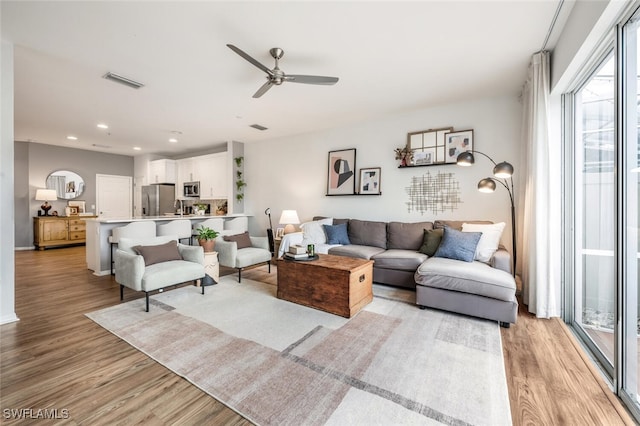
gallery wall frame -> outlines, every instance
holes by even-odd
[[[372,167],[370,168],[361,168],[359,172],[359,195],[381,195],[381,167]]]
[[[356,148],[329,151],[328,156],[327,181],[327,196],[342,195],[355,195],[355,183],[356,179],[355,175],[356,165]]]
[[[407,142],[406,149],[410,154],[405,162],[407,164],[398,167],[405,167],[426,166],[447,164],[446,142],[445,135],[453,131],[453,127],[445,127],[441,128],[431,129],[407,133]]]
[[[473,151],[473,129],[445,133],[446,155],[446,163],[451,164],[456,164],[458,155],[467,151]]]

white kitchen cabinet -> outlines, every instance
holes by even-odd
[[[149,176],[148,183],[154,184],[157,183],[167,183],[176,184],[176,164],[175,160],[165,159],[149,161]]]
[[[200,198],[205,200],[214,199],[223,199],[228,198],[229,194],[228,185],[230,178],[229,174],[231,169],[227,152],[217,153],[176,160],[177,168],[177,181],[176,190],[178,198],[185,198],[183,194],[183,184],[186,182],[200,182]]]
[[[227,186],[229,181],[228,170],[229,170],[228,157],[226,152],[222,152],[198,157],[194,157],[194,170],[196,170],[199,177],[201,194],[200,199],[222,199],[228,197],[228,191]]]
[[[184,198],[184,183],[188,182],[192,182],[198,179],[194,179],[193,174],[193,158],[185,158],[183,159],[176,160],[177,173],[176,194],[176,198]]]

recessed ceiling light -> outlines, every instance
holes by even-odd
[[[178,140],[174,138],[170,138],[169,141],[171,143],[177,143],[178,141]]]
[[[135,146],[137,147],[133,147],[134,150],[139,151],[141,150],[141,147],[139,147]]]
[[[77,137],[70,135],[68,136],[67,137],[68,140],[72,140],[74,141],[78,139]]]
[[[100,124],[97,125],[97,127],[103,129],[107,129],[109,128],[108,125],[100,123]]]

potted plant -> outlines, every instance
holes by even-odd
[[[205,252],[213,252],[215,244],[215,239],[219,234],[218,232],[208,227],[197,227],[197,234],[196,238],[201,246],[203,247]]]
[[[207,205],[203,203],[196,203],[194,204],[196,215],[204,215],[206,211],[207,207]]]

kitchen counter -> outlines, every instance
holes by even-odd
[[[192,226],[200,222],[210,218],[220,218],[226,221],[240,217],[251,217],[251,215],[241,214],[234,214],[221,216],[217,215],[173,215],[168,214],[160,216],[146,216],[122,218],[109,218],[111,219],[97,217],[84,219],[86,223],[86,255],[87,267],[94,272],[95,275],[107,275],[111,273],[111,246],[109,239],[113,229],[134,222],[147,221],[162,222],[182,219],[186,219],[192,221]]]
[[[87,222],[92,221],[100,223],[128,223],[142,221],[165,221],[178,219],[201,220],[212,218],[219,218],[228,219],[236,217],[250,217],[247,215],[242,214],[222,215],[184,215],[180,216],[179,214],[167,214],[160,216],[136,216],[125,218],[112,218],[106,219],[98,217],[94,218],[86,218]]]

